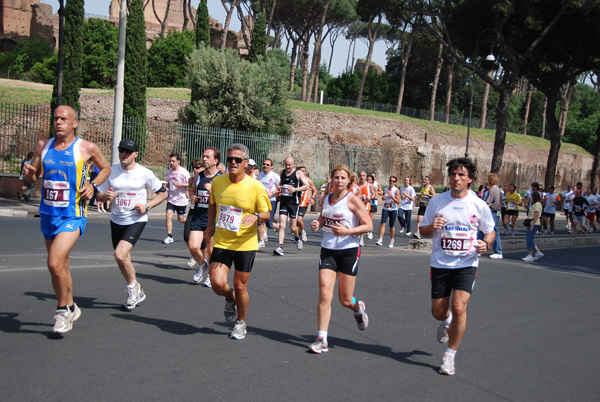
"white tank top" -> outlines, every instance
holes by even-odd
[[[353,235],[337,236],[332,233],[331,226],[338,222],[346,228],[354,228],[359,226],[359,220],[357,216],[349,210],[347,203],[350,197],[354,196],[349,190],[345,196],[332,205],[329,202],[332,193],[326,197],[324,201],[322,213],[323,223],[323,235],[321,247],[333,250],[340,250],[359,247],[359,241],[358,237]]]

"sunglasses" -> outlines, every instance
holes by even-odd
[[[389,180],[389,182],[394,183],[396,183],[396,180]]]
[[[124,153],[129,154],[133,153],[133,151],[121,148],[118,148],[119,153]]]
[[[236,164],[238,164],[242,163],[245,159],[240,157],[227,157],[227,163],[233,163],[235,161]]]
[[[200,169],[203,167],[201,166],[193,166],[193,169]]]

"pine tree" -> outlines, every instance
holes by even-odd
[[[124,106],[123,115],[125,119],[124,124],[123,137],[127,137],[137,139],[140,147],[140,155],[144,155],[145,143],[146,111],[147,62],[146,36],[143,6],[143,0],[131,0],[129,7],[129,13],[127,21],[126,36],[126,45],[124,77]],[[135,123],[127,124],[127,120],[132,118],[136,119]]]
[[[62,99],[62,104],[72,106],[78,113],[80,110],[79,98],[82,79],[83,26],[84,20],[84,0],[67,0],[65,7],[64,38],[63,57],[64,61],[63,74]],[[53,111],[57,106],[57,84],[55,83],[53,90],[51,105]]]
[[[207,5],[207,0],[201,0],[197,12],[196,37],[196,48],[200,48],[200,43],[204,43],[205,46],[211,46],[210,29],[209,23],[210,23],[208,8]]]
[[[266,55],[266,17],[263,13],[259,13],[256,20],[252,33],[251,45],[248,58],[250,62],[257,62]]]

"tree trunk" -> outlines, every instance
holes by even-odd
[[[490,84],[486,82],[484,82],[484,88],[482,100],[481,111],[481,116],[479,128],[481,129],[485,129],[487,118],[487,105],[489,96],[490,88]],[[488,77],[492,78],[493,71],[491,68],[488,73]]]
[[[193,15],[192,9],[191,0],[189,0],[187,4],[189,17],[192,23],[192,30],[194,30],[195,32],[196,26],[196,21],[197,17]]]
[[[523,135],[527,136],[528,117],[529,119],[530,108],[533,90],[533,87],[530,85],[528,85],[527,93],[526,104],[524,119],[524,124]]]
[[[453,69],[455,61],[454,57],[450,56],[450,62],[447,66],[447,75],[446,92],[445,115],[445,124],[449,124],[451,105],[452,91],[453,73]]]
[[[348,54],[346,64],[346,70],[344,71],[348,72],[349,70],[349,62],[351,54],[352,46],[354,42],[357,39],[353,38],[350,43],[349,46],[348,50]]]
[[[182,31],[186,30],[189,22],[189,18],[187,10],[188,10],[187,3],[192,0],[184,0],[183,3],[183,22]]]
[[[545,138],[546,126],[546,113],[548,104],[548,100],[545,96],[543,110],[541,133],[541,138]]]
[[[544,187],[547,188],[551,185],[554,185],[557,165],[561,144],[560,129],[558,121],[555,114],[557,102],[558,90],[547,96],[548,104],[546,115],[548,127],[548,134],[550,141],[550,149],[548,155],[545,178],[544,183]]]
[[[355,62],[356,58],[355,57],[356,43],[357,39],[355,36],[352,50],[352,62],[350,68],[350,73],[352,73],[354,72]]]
[[[375,29],[373,29],[373,20],[370,21],[368,27],[369,47],[368,52],[363,71],[361,81],[360,80],[358,95],[356,104],[356,108],[360,109],[365,84],[372,57],[375,42],[376,42],[382,18],[382,16],[378,14],[378,20],[375,26]]]
[[[591,172],[590,183],[590,187],[598,187],[597,179],[600,174],[600,121],[598,127],[596,131],[596,141],[595,148],[594,159]]]
[[[292,43],[292,49],[290,65],[290,81],[289,92],[293,92],[294,88],[295,76],[296,64],[298,43],[298,39],[295,40],[290,32],[288,32],[290,40]]]
[[[248,50],[250,49],[250,44],[251,40],[248,36],[248,33],[252,30],[247,25],[245,19],[240,3],[238,2],[236,6],[241,23],[242,36],[244,40],[245,45]]]
[[[560,130],[560,137],[564,136],[564,132],[565,132],[568,114],[568,111],[574,87],[574,83],[568,82],[564,92],[561,96],[561,101],[560,126],[559,124]]]
[[[320,67],[320,61],[322,41],[323,32],[323,28],[325,24],[326,20],[327,13],[330,2],[330,0],[326,0],[323,9],[319,26],[315,35],[314,48],[309,82],[307,92],[307,98],[302,100],[308,102],[312,92],[312,90],[317,72]]]
[[[309,60],[309,48],[310,34],[308,29],[303,40],[304,44],[303,43],[302,77],[302,84],[301,99],[306,102],[307,98],[308,70]]]
[[[405,82],[407,66],[411,51],[414,37],[415,29],[414,24],[411,30],[409,38],[408,43],[405,50],[402,50],[401,61],[401,70],[400,79],[399,92],[396,111],[397,114],[400,114],[403,101],[403,97],[405,89]]]
[[[166,26],[168,16],[171,3],[171,1],[168,1],[164,17],[165,18],[161,20],[158,15],[156,11],[155,4],[155,0],[152,0],[152,6],[153,12],[157,20],[161,26],[160,37],[163,39]]]
[[[221,38],[221,42],[219,48],[223,48],[226,47],[226,44],[229,27],[231,20],[231,19],[233,12],[237,6],[238,0],[234,0],[231,4],[231,8],[227,8],[225,0],[221,0],[221,1],[226,12],[226,17],[225,22],[223,28],[223,34]]]
[[[429,120],[434,122],[435,118],[435,105],[438,85],[439,81],[439,77],[440,77],[443,64],[443,44],[439,44],[438,56],[437,58],[438,60],[435,73],[433,82],[431,95],[430,100],[430,107]]]
[[[273,4],[272,4],[270,13],[267,25],[267,32],[266,45],[265,54],[268,54],[269,48],[271,26],[272,24],[274,13],[275,7],[276,9],[277,0],[273,0]],[[277,40],[277,38],[275,38],[275,43]]]

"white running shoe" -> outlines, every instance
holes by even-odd
[[[364,246],[364,235],[360,235],[359,238],[359,246],[362,246],[360,247]]]
[[[378,246],[382,246],[382,239],[380,238],[375,244]]]
[[[495,253],[490,255],[490,259],[503,259],[503,255],[501,254]]]
[[[63,334],[69,332],[72,328],[74,320],[75,321],[80,317],[81,311],[75,303],[74,305],[74,310],[75,311],[71,312],[68,306],[64,309],[57,309],[54,316],[55,324],[52,332],[55,334]]]
[[[439,326],[437,330],[437,339],[439,343],[443,343],[447,342],[449,338],[448,333],[449,327],[450,325],[442,321]]]
[[[407,231],[406,236],[411,236],[412,234],[412,232],[408,232]]]
[[[266,246],[265,241],[263,240],[259,240],[258,243],[258,248],[265,248]]]
[[[307,235],[305,231],[303,229],[301,232],[301,238],[302,242],[306,242],[307,240]]]
[[[439,373],[451,376],[455,374],[454,358],[446,354],[443,357],[441,367],[440,365]]]
[[[413,237],[417,239],[421,239],[421,235],[419,233],[415,233],[414,232]]]
[[[282,246],[280,244],[273,252],[273,254],[277,256],[283,256],[284,254],[284,250]]]
[[[195,259],[193,258],[195,257],[190,257],[187,263],[187,266],[190,268],[194,267],[194,266],[196,263]]]
[[[200,283],[201,280],[204,272],[204,265],[202,265],[202,266],[198,264],[196,268],[195,274],[193,276],[193,281],[196,283]]]
[[[367,237],[369,240],[373,239],[373,235],[372,232],[368,232]]]
[[[366,313],[366,309],[365,305],[363,301],[358,301],[359,307],[359,311],[356,313],[354,313],[354,317],[358,326],[358,327],[361,331],[366,329],[368,327],[369,321],[368,316]]]
[[[140,284],[136,282],[136,286],[132,288],[131,287],[127,287],[128,298],[122,305],[125,309],[129,310],[133,310],[137,305],[145,300],[146,296]]]
[[[170,244],[174,242],[173,238],[171,236],[167,236],[162,242],[164,244]]]
[[[399,233],[402,233],[400,234],[404,233],[405,230],[404,227],[401,227],[399,231]]]
[[[202,286],[208,288],[212,288],[212,286],[211,282],[210,277],[207,272],[206,278],[202,284]]]
[[[545,255],[541,252],[539,251],[535,253],[533,257],[536,261]]]
[[[235,325],[232,331],[229,336],[232,339],[241,340],[245,338],[247,331],[245,322],[241,320],[237,320]]]
[[[310,345],[308,351],[317,354],[328,352],[328,345],[327,341],[324,341],[322,337],[317,337],[317,339],[312,343],[314,344]]]
[[[535,261],[535,259],[532,255],[528,254],[527,256],[522,258],[522,260],[527,262],[531,262]]]
[[[297,248],[298,250],[302,250],[303,248],[303,241],[300,239],[298,239],[296,243]]]
[[[394,239],[391,239],[388,247],[390,248],[394,248]]]

